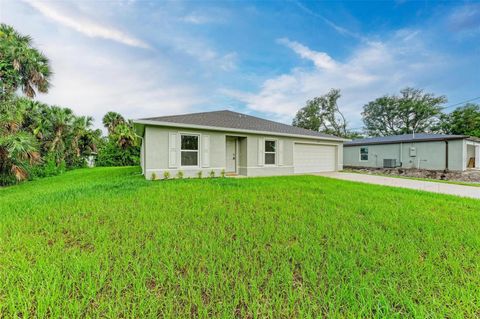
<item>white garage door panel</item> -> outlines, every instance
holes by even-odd
[[[318,172],[335,171],[336,146],[319,145],[307,144],[300,144],[296,143],[294,150],[294,173],[307,173]]]

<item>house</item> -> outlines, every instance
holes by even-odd
[[[406,135],[400,135],[360,139],[351,141],[344,144],[344,166],[349,167],[388,167],[415,168],[419,169],[463,171],[473,168],[480,169],[480,139],[462,135],[426,134],[408,134]]]
[[[134,120],[136,131],[142,139],[141,160],[142,171],[146,178],[162,178],[165,171],[173,177],[181,171],[186,178],[196,176],[201,171],[204,177],[213,171],[217,177],[224,171],[227,175],[260,176],[284,175],[342,170],[342,145],[345,139],[252,116],[226,110],[218,111],[148,118]]]

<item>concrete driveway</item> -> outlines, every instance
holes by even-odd
[[[480,187],[471,186],[467,186],[437,182],[423,181],[402,178],[386,177],[382,176],[352,173],[336,172],[331,172],[327,173],[320,173],[315,175],[328,177],[338,179],[373,184],[397,187],[412,189],[436,193],[446,194],[472,198],[480,199]]]

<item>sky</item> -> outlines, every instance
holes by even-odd
[[[311,98],[325,94],[332,88],[341,89],[342,96],[338,102],[352,129],[362,128],[361,111],[366,103],[386,94],[395,94],[409,85],[448,98],[448,106],[480,96],[480,2],[405,1],[353,2],[329,1],[142,1],[129,0],[107,1],[60,1],[0,0],[0,22],[14,26],[19,32],[32,36],[36,47],[46,54],[53,70],[52,87],[47,94],[37,95],[39,101],[72,108],[78,115],[93,115],[97,127],[101,127],[101,118],[108,111],[114,111],[133,119],[173,114],[228,109],[290,124],[297,111]]]

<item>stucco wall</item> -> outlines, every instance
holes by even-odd
[[[238,172],[240,175],[255,176],[284,175],[293,174],[293,146],[296,141],[336,145],[338,153],[337,155],[338,169],[342,169],[342,160],[343,154],[342,147],[342,143],[336,142],[299,138],[250,134],[242,134],[203,130],[165,127],[146,126],[144,135],[145,159],[145,177],[151,178],[153,172],[159,178],[163,178],[164,171],[168,171],[173,178],[181,169],[185,177],[195,177],[199,171],[203,171],[203,176],[207,176],[211,170],[214,170],[217,177],[226,166],[226,148],[225,144],[226,136],[238,136],[237,158],[239,159],[238,165]],[[200,140],[204,134],[210,136],[210,163],[209,167],[202,167],[202,150],[200,146],[199,167],[169,167],[169,134],[172,133],[187,133],[200,134]],[[283,150],[280,155],[277,145],[277,157],[282,156],[283,161],[277,158],[276,164],[272,166],[266,165],[259,165],[258,148],[259,138],[264,139],[274,139],[283,143]]]
[[[437,170],[444,170],[446,165],[445,160],[445,152],[446,150],[444,141],[434,141],[436,142],[404,143],[376,145],[354,146],[348,146],[344,147],[344,166],[369,167],[383,167],[383,159],[397,159],[397,164],[402,163],[402,168],[417,168]],[[449,170],[463,170],[463,164],[464,140],[451,140],[449,143]],[[368,147],[369,153],[369,157],[368,161],[360,161],[360,147]],[[410,156],[410,147],[416,148],[416,156]]]

